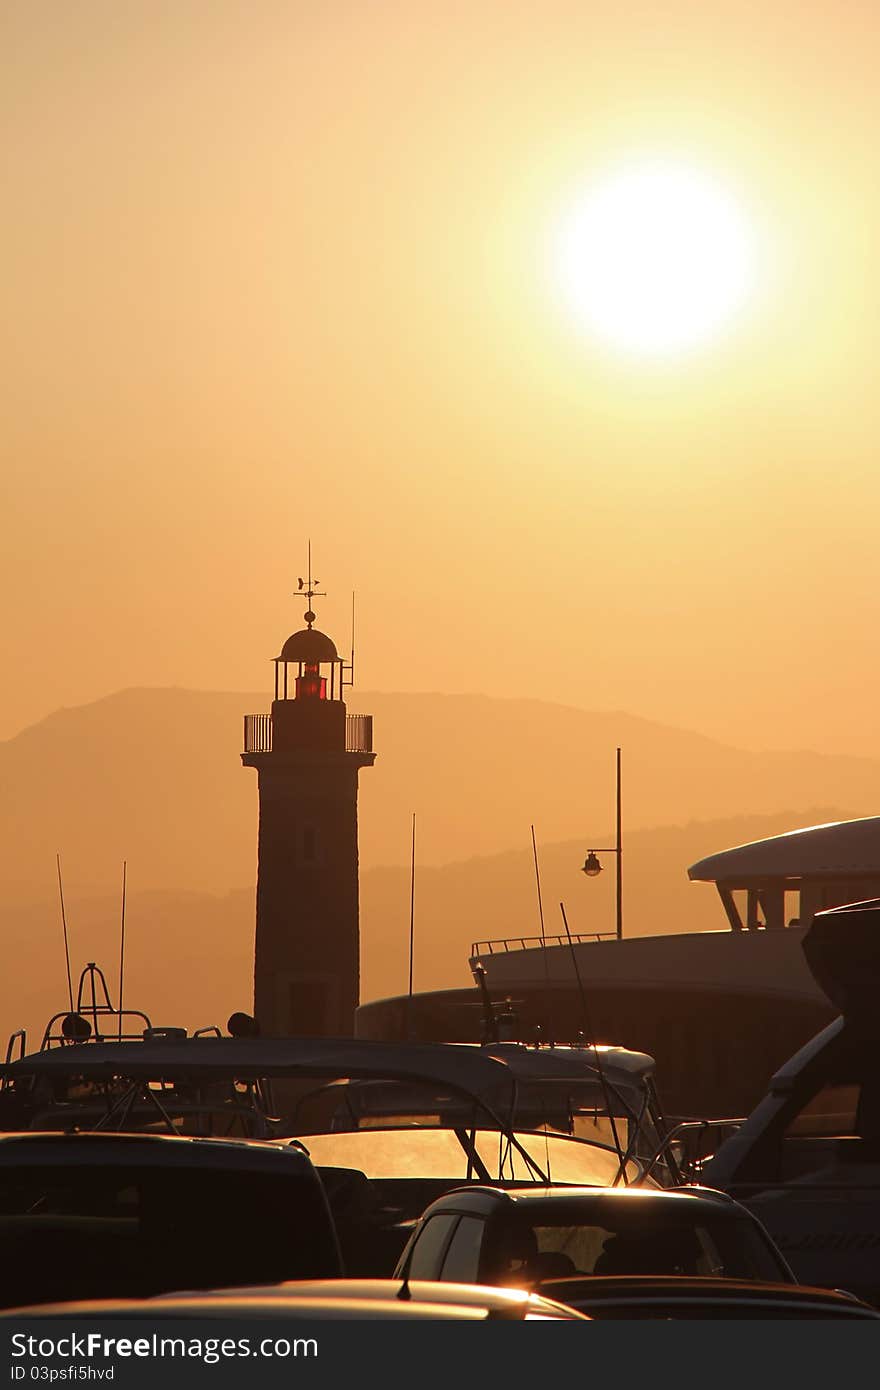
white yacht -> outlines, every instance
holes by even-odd
[[[503,937],[473,943],[470,968],[496,1001],[511,998],[521,1037],[528,1038],[539,1028],[544,1039],[571,1041],[578,1033],[644,1051],[655,1057],[668,1113],[683,1116],[742,1115],[757,1101],[777,1065],[833,1018],[834,1011],[808,969],[802,951],[803,934],[816,911],[880,895],[880,816],[798,829],[712,855],[689,867],[691,881],[715,882],[724,916],[724,929],[663,935]],[[435,991],[406,1000],[379,1000],[359,1009],[358,1032],[365,1036],[394,1036],[406,1005],[409,1026],[418,1037],[474,1037],[478,1018],[466,991]]]

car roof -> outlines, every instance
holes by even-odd
[[[135,1133],[101,1132],[20,1131],[0,1134],[0,1167],[28,1164],[78,1166],[126,1164],[145,1162],[151,1166],[174,1167],[235,1168],[293,1173],[313,1173],[314,1168],[305,1150],[296,1143],[258,1140]]]
[[[599,1208],[610,1203],[648,1201],[655,1207],[661,1206],[682,1211],[711,1208],[714,1214],[726,1214],[739,1219],[754,1220],[750,1212],[727,1194],[712,1189],[690,1188],[664,1189],[631,1186],[623,1187],[524,1186],[507,1188],[478,1184],[454,1189],[441,1196],[426,1209],[425,1215],[441,1210],[465,1210],[488,1214],[506,1205],[529,1214],[555,1210],[565,1205]]]

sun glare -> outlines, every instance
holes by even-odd
[[[747,301],[754,286],[756,263],[755,231],[735,197],[718,181],[700,169],[666,160],[633,164],[600,180],[574,200],[558,223],[552,251],[552,274],[564,307],[582,327],[623,353],[659,357],[687,352],[715,337]]]

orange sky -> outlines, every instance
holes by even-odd
[[[758,747],[796,745],[877,752],[873,642],[876,625],[877,247],[880,243],[876,140],[880,11],[870,4],[660,3],[343,3],[85,0],[74,6],[31,0],[0,17],[5,184],[3,385],[6,446],[2,564],[7,675],[0,692],[0,738],[56,709],[137,684],[268,690],[271,658],[302,610],[290,597],[311,534],[318,574],[332,591],[321,619],[345,644],[350,588],[360,592],[359,683],[363,688],[535,694],[590,708],[620,708]],[[542,265],[548,226],[572,190],[634,151],[691,157],[730,182],[774,249],[765,293],[730,335],[676,364],[625,362],[575,334],[550,298]]]

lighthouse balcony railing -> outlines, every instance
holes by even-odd
[[[272,716],[267,714],[244,715],[244,753],[268,753],[272,751]],[[372,753],[372,715],[347,715],[345,723],[345,752]]]
[[[372,715],[346,715],[346,737],[345,748],[347,752],[368,753],[373,752],[373,740]]]
[[[532,950],[547,947],[565,946],[606,939],[616,938],[616,932],[605,933],[572,933],[570,937],[560,934],[548,934],[543,938],[539,936],[509,938],[479,941],[471,944],[470,954],[471,958],[489,955],[501,954],[523,950]]]
[[[243,752],[250,753],[272,752],[272,720],[269,714],[244,715],[244,729]]]

